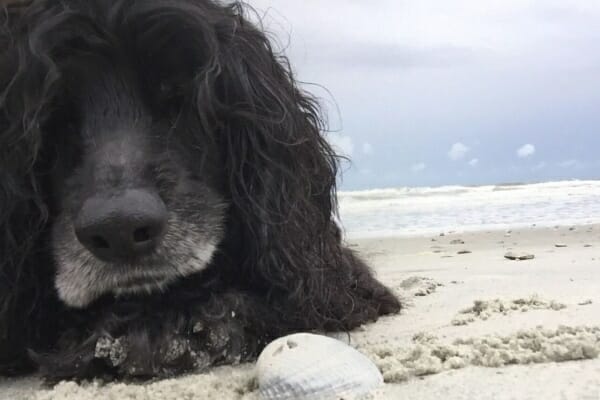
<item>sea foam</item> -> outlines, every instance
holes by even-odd
[[[425,235],[451,231],[468,231],[506,229],[535,225],[539,226],[570,225],[600,223],[600,181],[584,181],[576,180],[530,184],[512,184],[477,186],[408,187],[380,189],[360,191],[343,191],[338,194],[342,225],[348,237],[402,236]]]

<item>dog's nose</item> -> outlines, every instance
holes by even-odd
[[[153,251],[159,245],[167,224],[167,211],[164,203],[157,194],[150,191],[138,189],[130,189],[121,194],[107,198],[95,196],[88,198],[84,203],[75,221],[75,232],[78,239],[92,254],[104,261],[117,262],[126,262]]]

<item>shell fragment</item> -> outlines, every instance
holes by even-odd
[[[305,333],[300,333],[279,338],[268,345],[261,354],[256,364],[260,395],[263,400],[315,400],[362,399],[383,383],[382,375],[374,364],[364,355],[341,341],[324,336]]]

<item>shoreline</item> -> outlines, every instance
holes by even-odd
[[[473,234],[506,233],[506,231],[519,231],[552,229],[553,230],[564,228],[577,227],[581,229],[589,227],[600,229],[600,221],[586,219],[585,221],[561,221],[556,223],[552,222],[511,224],[499,224],[484,226],[469,226],[461,228],[449,227],[446,229],[440,229],[434,228],[415,231],[399,230],[386,230],[367,232],[356,232],[348,231],[344,232],[345,241],[350,243],[354,242],[358,243],[371,240],[391,239],[430,238],[436,238],[437,236]]]
[[[575,182],[549,182],[537,185],[506,186],[500,189],[493,186],[484,186],[475,188],[455,187],[413,188],[393,188],[341,194],[338,201],[340,218],[348,238],[354,239],[365,237],[397,237],[435,235],[441,232],[456,231],[478,232],[492,230],[526,229],[535,224],[540,227],[569,226],[579,226],[600,223],[600,181],[583,181]]]

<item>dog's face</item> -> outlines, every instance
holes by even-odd
[[[209,0],[31,0],[0,12],[0,233],[7,259],[0,261],[0,268],[29,285],[50,283],[31,266],[43,263],[43,274],[56,272],[53,284],[64,304],[84,308],[103,295],[136,295],[168,288],[169,284],[209,267],[216,248],[223,250],[224,270],[234,266],[241,271],[235,279],[272,279],[320,262],[329,247],[337,248],[337,243],[330,241],[331,217],[335,204],[336,155],[321,134],[322,120],[316,100],[300,89],[285,59],[274,51],[265,33],[247,20],[245,9],[239,2],[225,3]],[[274,286],[288,287],[281,281]]]
[[[57,63],[61,77],[61,89],[50,105],[51,112],[43,128],[53,217],[51,245],[57,268],[55,286],[61,299],[69,306],[85,307],[104,294],[122,295],[139,294],[162,290],[174,281],[204,270],[224,234],[227,203],[222,183],[222,160],[212,132],[206,132],[194,103],[193,80],[202,63],[200,55],[174,43],[154,43],[133,28],[126,37],[95,20],[89,20],[87,26],[81,26],[81,37],[69,27],[70,43],[63,46]],[[180,32],[167,20],[154,40],[175,39]],[[86,36],[93,31],[96,37]]]

